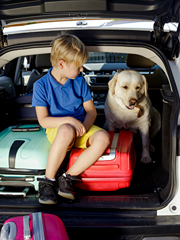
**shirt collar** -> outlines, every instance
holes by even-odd
[[[71,83],[72,80],[68,78],[65,84],[61,85],[61,84],[57,82],[51,74],[51,72],[52,68],[51,67],[48,71],[49,78],[51,83],[52,83],[53,87],[56,88],[63,86],[64,87],[68,87],[72,84]]]

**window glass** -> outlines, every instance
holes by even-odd
[[[106,52],[89,52],[89,57],[87,63],[124,63],[126,62],[127,54],[122,53]]]

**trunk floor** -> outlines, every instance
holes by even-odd
[[[38,199],[38,193],[31,188],[26,197],[2,196],[1,195],[0,208],[4,207],[17,208],[54,208],[61,208],[65,207],[73,209],[71,207],[80,208],[85,208],[83,207],[92,208],[114,208],[122,206],[123,207],[132,207],[138,205],[146,206],[155,205],[159,205],[159,201],[158,194],[153,192],[157,188],[164,188],[165,182],[167,182],[167,173],[163,170],[161,166],[158,166],[158,162],[147,164],[143,164],[137,161],[135,168],[133,176],[130,187],[116,191],[112,192],[95,192],[85,191],[77,189],[76,192],[77,197],[75,201],[70,201],[62,198],[58,195],[58,204],[54,206],[46,206],[39,204]],[[19,188],[6,187],[8,191],[15,191],[21,189]]]

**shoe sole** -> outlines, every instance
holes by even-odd
[[[69,193],[61,192],[59,189],[58,194],[59,195],[65,198],[73,200],[75,199],[75,196],[73,194]]]
[[[56,202],[58,201],[55,202],[50,200],[46,201],[44,201],[40,199],[39,198],[39,203],[44,204],[49,204],[50,205],[58,203]]]

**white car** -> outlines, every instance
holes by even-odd
[[[61,218],[65,225],[70,239],[86,240],[131,239],[156,240],[180,240],[180,118],[180,55],[179,32],[180,0],[141,0],[137,1],[109,0],[79,0],[65,1],[35,0],[33,1],[0,1],[0,16],[1,20],[0,39],[0,66],[1,70],[0,81],[0,100],[1,104],[0,119],[0,220],[1,227],[5,220],[11,217],[27,214],[38,211],[55,214]],[[105,122],[104,105],[108,90],[108,83],[115,73],[122,69],[133,69],[145,75],[148,83],[148,93],[153,106],[161,113],[161,131],[151,140],[156,150],[151,154],[152,162],[148,164],[141,163],[141,139],[135,140],[136,161],[130,186],[113,191],[90,191],[78,189],[78,196],[76,200],[70,203],[59,198],[58,204],[54,206],[40,205],[37,199],[38,189],[37,184],[32,182],[45,173],[46,160],[42,169],[32,162],[34,150],[27,154],[21,149],[29,145],[28,124],[38,124],[34,109],[31,105],[33,90],[33,83],[46,73],[51,66],[50,60],[51,42],[64,30],[78,36],[86,45],[89,52],[89,59],[84,65],[83,75],[89,86],[98,115],[95,124],[103,128]],[[16,125],[25,122],[26,126],[23,130],[24,137],[16,135],[16,144],[10,144],[11,136],[5,141],[5,132]],[[46,141],[46,149],[43,160],[48,155],[49,146]],[[24,159],[20,164],[17,159],[20,155]],[[36,145],[41,145],[41,140],[36,138]],[[36,130],[30,134],[38,134]],[[67,164],[69,156],[67,153]]]

